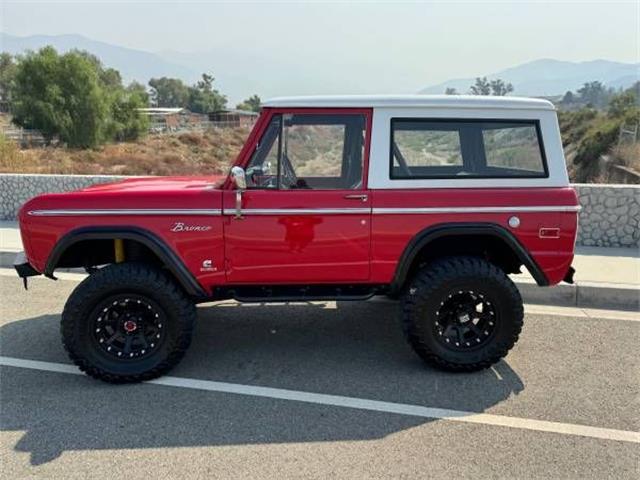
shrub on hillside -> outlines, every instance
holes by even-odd
[[[579,144],[574,159],[574,164],[578,166],[576,182],[586,182],[600,175],[600,157],[606,153],[611,149],[618,137],[621,124],[621,120],[617,119],[604,119],[591,125]]]
[[[202,146],[207,144],[206,138],[199,134],[192,132],[187,133],[179,134],[178,138],[180,142],[187,145],[198,146]]]
[[[113,174],[132,175],[194,175],[221,174],[226,172],[242,147],[249,132],[246,128],[216,129],[200,133],[192,132],[182,140],[176,135],[151,135],[133,142],[109,144],[93,149],[76,149],[60,147],[33,148],[18,150],[14,143],[4,148],[0,142],[0,172],[7,173]],[[3,151],[14,152],[10,154],[2,154]]]
[[[568,165],[573,181],[582,182],[590,182],[602,177],[605,172],[601,172],[602,165],[601,156],[611,153],[617,142],[622,126],[633,126],[640,125],[640,105],[639,101],[640,83],[637,83],[629,89],[612,96],[606,111],[585,108],[570,112],[559,112],[559,121],[564,147],[570,147],[571,151],[575,152],[572,165]]]
[[[4,134],[0,133],[0,169],[11,171],[13,169],[18,169],[20,164],[20,153],[18,147],[14,142],[7,138]]]
[[[613,151],[613,158],[614,162],[632,169],[640,173],[640,143],[634,143],[632,144],[624,144],[616,147]]]

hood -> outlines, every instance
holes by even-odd
[[[136,209],[212,209],[221,208],[221,187],[226,177],[213,176],[188,177],[138,177],[111,183],[94,185],[83,189],[69,192],[44,194],[33,198],[23,205],[19,214],[22,219],[25,212],[36,210],[76,210],[97,209],[101,210]]]
[[[114,193],[118,192],[125,193],[143,192],[172,191],[177,191],[185,189],[220,188],[227,176],[218,175],[220,176],[191,176],[159,177],[137,177],[109,183],[93,185],[79,190],[80,192],[103,193]]]

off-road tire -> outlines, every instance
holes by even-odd
[[[446,371],[469,372],[487,368],[504,357],[517,341],[522,328],[524,311],[521,295],[515,285],[504,272],[494,265],[480,258],[472,257],[451,257],[435,261],[418,271],[409,283],[402,297],[402,312],[403,330],[410,346],[427,364]],[[437,317],[436,313],[444,301],[451,295],[464,290],[479,292],[491,300],[498,321],[492,334],[483,345],[464,351],[456,351],[443,346],[441,340],[437,338]]]
[[[107,266],[92,274],[76,287],[67,301],[62,314],[61,325],[62,342],[71,360],[84,372],[97,379],[112,383],[133,383],[149,380],[165,374],[182,359],[190,343],[196,318],[196,309],[194,304],[175,281],[166,272],[148,265],[135,263],[121,263]],[[163,333],[163,343],[151,354],[141,359],[114,359],[105,355],[92,340],[88,331],[89,317],[97,306],[108,297],[124,293],[136,295],[140,298],[146,298],[159,307],[166,321],[166,329]]]

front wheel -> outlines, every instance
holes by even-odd
[[[482,259],[473,257],[453,257],[437,260],[418,272],[408,285],[402,300],[403,324],[405,335],[410,345],[425,362],[442,370],[470,372],[487,368],[504,357],[517,341],[523,325],[523,306],[520,294],[515,285],[506,274],[494,265]]]
[[[62,314],[61,329],[63,344],[73,362],[83,371],[95,378],[112,383],[128,383],[149,380],[167,372],[180,361],[190,343],[196,316],[195,306],[170,276],[161,270],[143,264],[123,263],[108,266],[99,270],[84,280],[69,297]]]

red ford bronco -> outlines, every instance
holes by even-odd
[[[196,317],[195,303],[232,298],[242,302],[329,300],[363,300],[377,294],[400,298],[402,322],[407,341],[425,362],[448,371],[472,371],[488,367],[506,355],[517,340],[524,320],[521,295],[507,274],[519,273],[523,265],[541,287],[573,279],[572,263],[579,208],[576,195],[569,185],[556,115],[552,104],[543,100],[487,97],[425,96],[337,96],[275,99],[264,103],[261,115],[227,177],[137,178],[69,193],[41,195],[27,202],[18,213],[24,248],[15,265],[20,277],[43,274],[53,279],[57,268],[84,267],[90,275],[74,290],[61,315],[62,340],[71,360],[89,375],[110,382],[135,382],[159,377],[180,361],[189,345]]]

